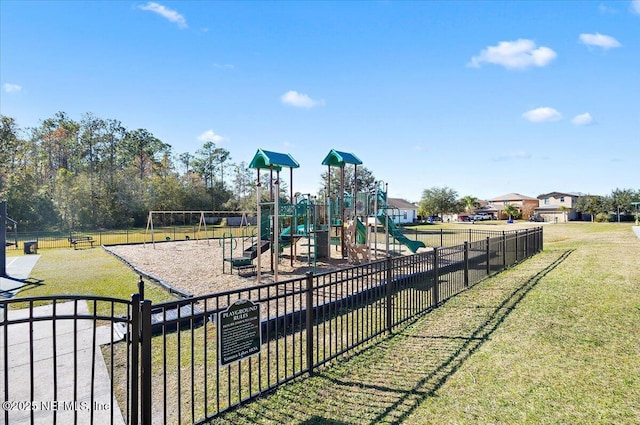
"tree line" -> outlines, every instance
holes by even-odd
[[[248,208],[255,192],[255,178],[244,162],[234,163],[229,152],[211,142],[205,142],[196,152],[175,154],[171,146],[144,129],[126,129],[119,120],[101,118],[89,113],[83,115],[79,121],[73,120],[65,112],[58,112],[52,117],[42,121],[36,128],[20,129],[12,117],[0,116],[0,198],[7,201],[10,215],[23,229],[126,228],[145,225],[149,210],[242,210]]]
[[[234,162],[230,152],[208,140],[194,152],[175,153],[172,146],[164,142],[145,129],[127,129],[119,120],[101,118],[89,113],[83,114],[78,122],[63,112],[56,112],[53,117],[42,120],[37,127],[21,129],[11,117],[0,115],[0,199],[7,201],[10,217],[17,221],[21,230],[121,229],[144,226],[150,210],[171,211],[255,211],[257,174],[244,162]],[[347,188],[357,184],[359,190],[366,190],[375,185],[375,179],[372,173],[364,167],[358,167],[357,176],[352,168],[346,171]],[[329,176],[333,193],[339,186],[340,171],[333,167],[330,177],[327,171],[321,175],[318,196],[326,196],[325,182]],[[280,183],[281,198],[287,201],[290,196],[286,183]],[[264,188],[274,176],[264,170],[260,179]],[[267,199],[272,196],[267,189],[262,195]]]
[[[119,229],[145,226],[149,210],[255,211],[257,174],[244,162],[234,162],[230,152],[209,140],[194,152],[175,153],[173,148],[145,129],[127,129],[119,120],[101,118],[87,112],[77,121],[63,112],[56,112],[53,117],[42,120],[37,127],[21,129],[11,117],[0,115],[0,199],[7,201],[10,217],[17,221],[22,230]],[[420,215],[425,216],[461,212],[474,207],[478,200],[471,196],[459,197],[455,190],[446,187],[425,189],[420,202]],[[632,214],[631,202],[640,200],[640,190],[617,189],[607,196],[588,195],[580,198],[577,209],[594,216],[617,211]],[[362,165],[356,171],[348,166],[344,173],[346,191],[372,191],[378,183],[372,172]],[[333,167],[320,175],[317,195],[321,200],[327,195],[326,188],[331,187],[334,197],[339,186],[340,169]],[[280,184],[281,198],[287,202],[291,196],[285,184]],[[265,172],[261,174],[261,182],[265,187],[273,176]],[[265,198],[273,195],[262,191]]]

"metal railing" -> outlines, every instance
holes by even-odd
[[[87,299],[91,313],[81,314],[38,316],[29,314],[27,319],[12,318],[8,307],[13,303],[26,303],[28,311],[34,311],[37,303],[54,300],[54,307],[61,299],[46,297],[0,301],[0,306],[9,313],[2,322],[3,330],[26,323],[28,327],[42,321],[57,335],[57,325],[64,319],[76,323],[87,320],[92,323],[89,350],[98,351],[97,324],[123,323],[127,328],[126,343],[116,342],[112,331],[102,347],[110,389],[107,393],[112,407],[120,406],[123,423],[202,423],[305,374],[310,374],[393,332],[398,327],[413,320],[490,275],[511,266],[539,252],[543,248],[542,227],[503,233],[408,256],[392,257],[344,269],[315,274],[310,271],[305,277],[152,305],[149,301],[142,301],[144,288],[129,301],[89,297],[66,297],[77,304],[79,299]],[[52,359],[42,365],[34,360],[35,338],[29,339],[31,391],[25,395],[14,391],[13,353],[7,331],[3,335],[4,401],[11,401],[20,396],[32,402],[42,401],[35,383],[41,366],[57,371],[54,336]],[[228,312],[237,301],[256,305],[258,338],[253,355],[244,355],[242,332],[251,337],[251,329],[240,327],[242,331],[229,337],[223,329]],[[237,350],[238,359],[229,363],[224,361],[229,346]],[[75,353],[83,338],[76,336],[73,343]],[[64,384],[60,376],[52,385],[57,388]],[[118,423],[116,413],[111,413],[111,423]],[[72,375],[76,381],[81,371],[77,370]],[[5,419],[9,419],[13,413],[5,411]]]
[[[142,303],[138,293],[129,300],[83,296],[45,296],[20,299],[3,299],[0,303],[0,369],[3,381],[0,391],[2,423],[63,423],[67,424],[104,423],[114,424],[137,423],[139,415],[139,387],[140,307]]]
[[[409,256],[392,257],[335,271],[314,274],[310,271],[306,277],[153,305],[153,314],[165,325],[159,325],[151,331],[151,359],[163,359],[152,364],[150,414],[156,423],[202,423],[305,374],[309,374],[392,332],[397,327],[418,317],[483,279],[533,255],[542,249],[542,228],[530,230],[520,230],[461,244]],[[249,300],[259,306],[261,314],[261,349],[259,353],[224,366],[220,360],[221,354],[219,319],[221,314],[238,300]]]
[[[255,232],[255,227],[247,226],[238,227],[230,226],[208,226],[206,230],[197,226],[173,226],[169,227],[156,227],[153,233],[144,229],[98,231],[49,232],[44,231],[28,232],[19,232],[15,238],[10,238],[6,241],[13,244],[6,249],[22,249],[24,243],[37,242],[38,249],[49,248],[72,248],[71,239],[81,237],[90,238],[95,245],[116,245],[174,241],[221,238],[225,234],[237,237],[251,237]]]

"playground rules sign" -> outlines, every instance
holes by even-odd
[[[261,334],[260,305],[249,300],[240,299],[231,305],[219,315],[218,325],[219,345],[219,362],[221,367],[254,355],[259,354],[261,347]]]

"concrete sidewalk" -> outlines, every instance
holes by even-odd
[[[639,239],[640,237],[640,226],[632,226],[632,228],[635,233],[638,237]]]
[[[0,298],[10,298],[16,295],[17,292],[23,288],[35,284],[28,281],[29,276],[33,268],[40,258],[40,255],[26,255],[24,256],[15,256],[6,258],[6,271],[9,278],[4,277],[0,277]]]

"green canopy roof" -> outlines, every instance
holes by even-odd
[[[293,168],[298,168],[300,165],[291,155],[258,149],[251,162],[248,168],[259,169],[271,169],[279,171],[284,167]]]
[[[358,157],[353,154],[339,151],[332,149],[322,162],[322,165],[336,166],[340,167],[346,164],[350,164],[361,165],[362,161]]]

